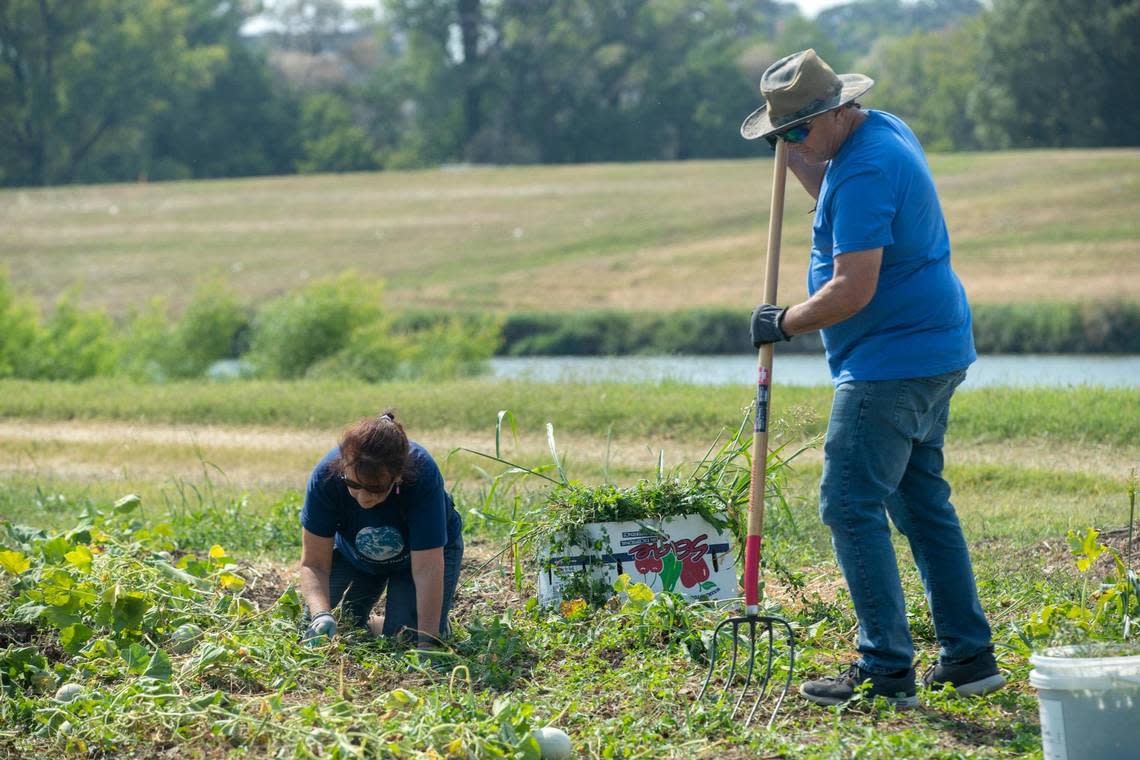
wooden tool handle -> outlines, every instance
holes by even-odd
[[[753,616],[759,613],[759,573],[765,502],[765,482],[768,445],[768,417],[773,356],[773,344],[765,344],[759,349],[756,408],[752,453],[751,485],[749,499],[749,512],[744,561],[745,565],[744,582],[746,613]],[[787,169],[787,143],[778,139],[776,149],[767,247],[766,270],[764,288],[764,303],[775,304],[777,295],[779,260]]]

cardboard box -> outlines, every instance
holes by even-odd
[[[583,589],[611,590],[619,575],[628,573],[633,583],[644,583],[655,592],[668,591],[699,599],[724,599],[739,596],[735,556],[731,533],[719,530],[696,513],[662,520],[592,523],[585,525],[572,536],[556,535],[539,555],[540,569],[537,598],[541,604],[556,604],[566,598],[584,596]]]

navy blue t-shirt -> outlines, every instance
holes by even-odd
[[[926,377],[965,368],[975,360],[971,315],[963,287],[951,267],[950,240],[931,174],[919,141],[905,123],[889,113],[870,110],[863,124],[850,135],[828,166],[821,187],[813,230],[811,263],[808,275],[808,292],[812,295],[833,278],[835,256],[882,247],[883,251],[877,289],[870,303],[856,314],[821,331],[834,383]]]
[[[302,526],[315,535],[334,538],[335,546],[352,565],[363,571],[380,576],[410,569],[410,552],[442,547],[454,541],[460,533],[461,521],[450,496],[445,490],[442,474],[431,456],[421,445],[411,442],[409,460],[398,494],[394,489],[383,502],[369,509],[362,508],[350,494],[347,487],[330,466],[339,454],[339,447],[334,448],[323,457],[311,474],[301,515]]]

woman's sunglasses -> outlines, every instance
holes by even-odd
[[[381,496],[385,496],[390,492],[396,484],[395,479],[385,486],[367,485],[359,483],[341,474],[340,478],[347,488],[354,490],[358,490],[365,491],[371,494]]]

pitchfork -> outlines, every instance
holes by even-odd
[[[781,627],[789,647],[787,675],[767,724],[770,729],[790,687],[795,653],[795,641],[791,625],[783,618],[760,614],[759,595],[759,570],[763,528],[766,468],[768,444],[768,417],[773,350],[772,344],[765,344],[760,348],[758,363],[758,383],[752,451],[748,525],[744,557],[744,614],[723,620],[714,630],[710,646],[710,667],[697,700],[705,696],[717,664],[717,641],[722,631],[731,628],[732,655],[724,691],[726,696],[732,688],[737,671],[742,628],[747,631],[748,651],[745,681],[732,712],[733,719],[746,699],[753,682],[758,639],[767,638],[767,653],[763,676],[757,678],[755,701],[744,724],[749,725],[772,682],[775,654],[776,628]],[[787,167],[787,144],[778,139],[776,149],[763,302],[771,304],[776,303],[780,246]]]

